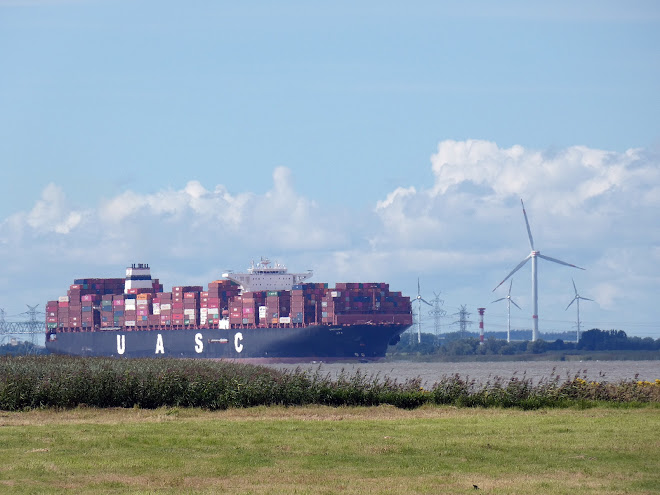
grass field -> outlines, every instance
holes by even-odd
[[[0,412],[0,494],[48,493],[202,493],[261,494],[399,494],[478,493],[506,494],[586,494],[660,493],[660,409],[656,404],[642,407],[607,407],[524,410],[426,406],[410,411],[389,406],[344,408],[320,407],[260,407],[219,411],[180,408],[142,409],[83,409]]]

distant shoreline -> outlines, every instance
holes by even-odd
[[[386,362],[399,362],[403,361],[420,362],[446,362],[450,363],[473,362],[514,362],[537,361],[575,362],[586,361],[651,361],[660,360],[660,351],[652,351],[642,350],[638,351],[630,350],[613,351],[551,351],[537,354],[531,353],[508,355],[474,355],[456,356],[400,354],[386,356]]]

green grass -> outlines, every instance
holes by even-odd
[[[297,407],[260,407],[214,411],[187,408],[34,410],[27,412],[0,412],[0,492],[10,494],[47,493],[109,493],[353,494],[474,493],[473,485],[478,485],[483,493],[514,494],[582,494],[659,493],[660,483],[660,410],[656,404],[633,408],[603,407],[534,410],[424,406],[410,411],[387,406],[367,408]]]

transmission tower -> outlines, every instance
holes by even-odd
[[[19,316],[27,315],[27,321],[6,321],[6,315],[4,310],[0,308],[0,335],[4,336],[15,335],[30,335],[31,342],[34,344],[38,336],[45,336],[44,320],[45,314],[37,311],[38,305],[32,306],[27,305],[28,310]]]
[[[444,304],[444,300],[440,299],[440,294],[434,292],[435,298],[430,301],[433,303],[433,309],[429,310],[429,315],[434,317],[434,330],[436,338],[440,332],[440,319],[446,315],[446,311],[442,307]]]
[[[465,338],[465,333],[468,325],[472,325],[470,324],[474,323],[468,320],[470,314],[467,310],[466,305],[463,305],[459,308],[459,312],[454,314],[454,316],[459,316],[459,320],[456,321],[452,324],[459,324],[461,338]]]

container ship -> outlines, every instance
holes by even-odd
[[[370,361],[384,358],[388,346],[398,342],[402,333],[412,325],[411,298],[390,290],[387,283],[337,283],[332,288],[326,283],[307,283],[313,272],[289,273],[286,267],[263,258],[244,273],[228,272],[204,286],[175,286],[167,293],[158,279],[152,279],[149,265],[140,263],[127,267],[125,278],[95,278],[75,279],[66,294],[46,304],[46,348],[53,353],[85,356],[128,357],[165,357],[222,359],[256,363],[331,361]]]

